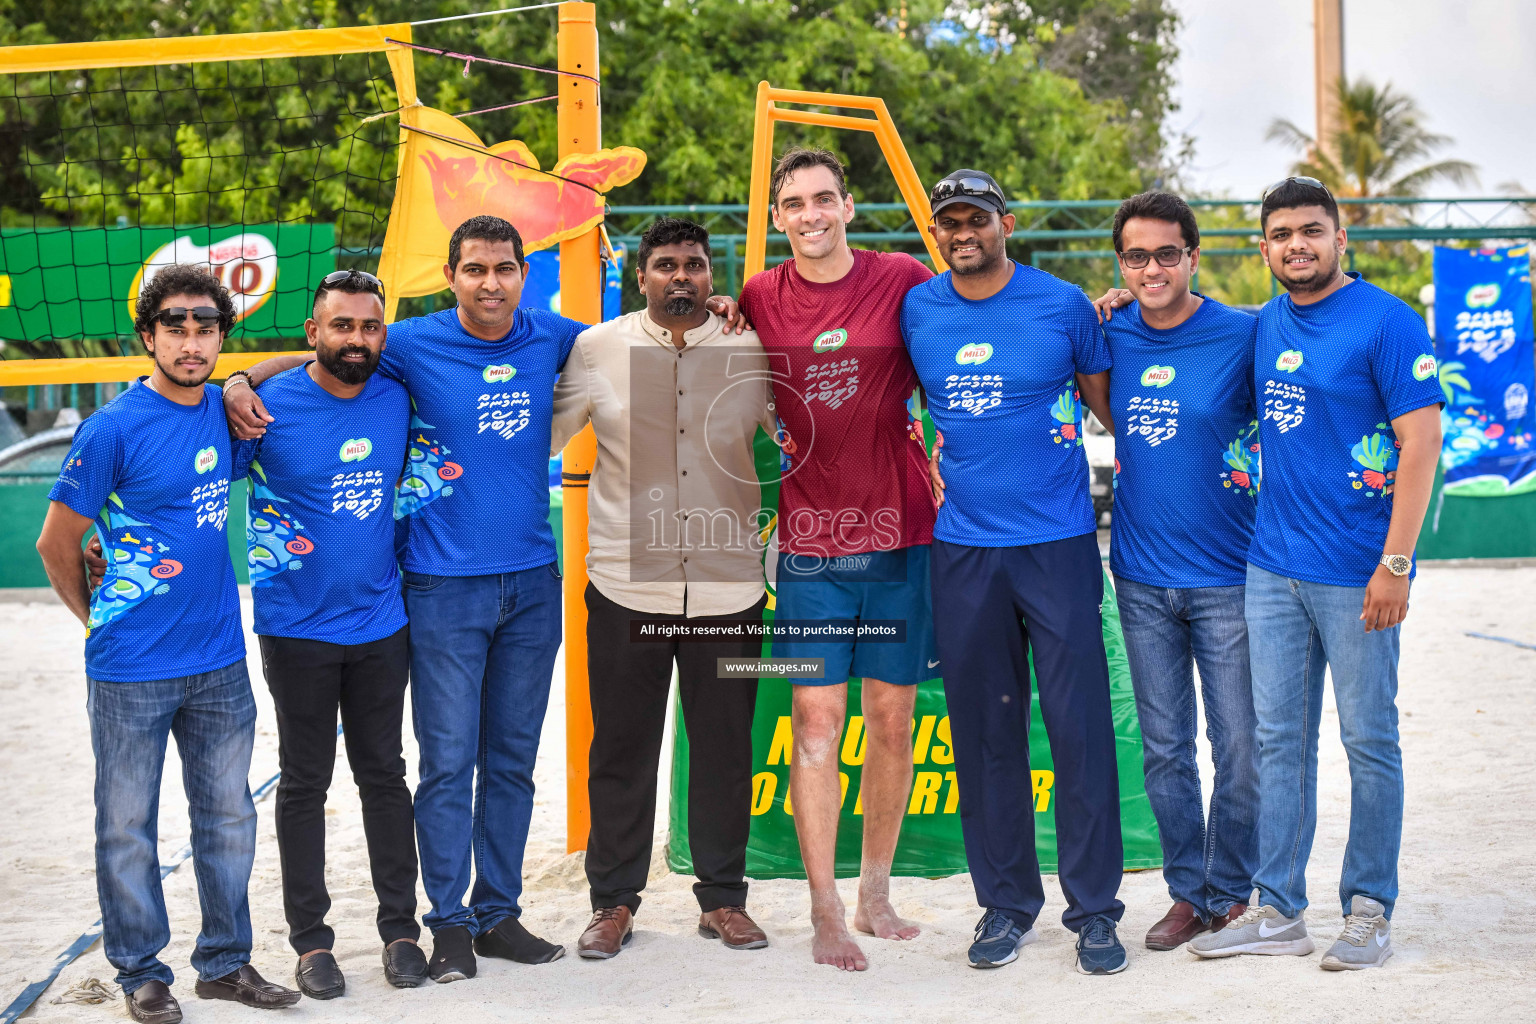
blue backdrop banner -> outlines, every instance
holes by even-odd
[[[1440,383],[1446,399],[1442,420],[1444,435],[1442,463],[1447,495],[1496,497],[1536,491],[1536,411],[1531,408],[1532,391],[1536,389],[1536,331],[1534,327],[1529,245],[1511,248],[1473,250],[1436,247],[1434,251],[1435,331]]]

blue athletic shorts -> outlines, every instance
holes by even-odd
[[[823,658],[825,671],[822,679],[792,678],[795,685],[831,685],[845,682],[850,678],[872,678],[896,685],[910,685],[942,675],[934,636],[929,571],[929,545],[826,558],[778,553],[775,620],[899,620],[905,622],[905,642],[878,642],[851,638],[831,640],[797,640],[775,637],[772,656],[780,658]]]

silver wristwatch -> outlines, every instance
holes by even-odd
[[[1387,554],[1382,556],[1380,564],[1388,568],[1393,575],[1399,577],[1404,577],[1408,575],[1412,566],[1412,562],[1409,556],[1398,554]]]

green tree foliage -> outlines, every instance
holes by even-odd
[[[1145,74],[1165,72],[1174,55],[1166,0],[1065,0],[1035,5],[862,0],[605,0],[599,7],[605,143],[639,146],[651,157],[642,178],[610,197],[620,203],[745,201],[748,188],[755,83],[884,96],[921,176],[929,182],[960,164],[985,168],[1019,198],[1068,198],[1128,194],[1150,183],[1162,169],[1162,87]],[[381,57],[367,57],[19,76],[0,86],[0,213],[8,223],[149,223],[359,217],[341,236],[350,245],[373,233],[391,198],[393,119],[359,123],[396,103]],[[257,31],[399,21],[466,13],[482,2],[188,0],[125,4],[113,0],[0,0],[0,44]],[[553,10],[421,26],[414,39],[428,45],[544,66],[555,64]],[[415,70],[424,102],[456,113],[550,93],[551,76],[476,63],[465,77],[462,63],[418,53]],[[860,199],[899,198],[870,135],[780,126],[777,141],[828,144],[849,158]],[[521,137],[549,164],[555,153],[553,106],[545,103],[468,119],[487,142]],[[87,130],[107,120],[124,126],[106,132]],[[20,121],[36,126],[28,139],[14,130]]]

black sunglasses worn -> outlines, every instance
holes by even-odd
[[[189,314],[201,326],[212,326],[221,322],[221,313],[216,307],[210,306],[183,307],[178,305],[163,308],[154,314],[154,320],[169,328],[183,326]]]
[[[930,194],[930,202],[937,203],[947,200],[957,195],[977,197],[989,196],[1006,205],[1006,201],[998,188],[982,178],[969,176],[956,179],[944,179],[936,184]]]
[[[367,272],[354,269],[336,270],[325,276],[317,287],[315,297],[317,301],[321,293],[355,277],[361,280],[367,290],[374,292],[382,301],[386,301],[384,288],[381,281],[375,276]]]
[[[1184,256],[1192,251],[1190,247],[1175,248],[1170,246],[1151,251],[1140,249],[1130,249],[1119,254],[1120,261],[1127,267],[1133,269],[1144,269],[1154,257],[1160,266],[1170,268],[1178,266]]]
[[[1287,184],[1293,183],[1320,190],[1328,195],[1330,199],[1334,198],[1331,192],[1325,184],[1317,178],[1309,176],[1296,175],[1286,177],[1265,188],[1261,196],[1261,202],[1266,201],[1273,192]]]

